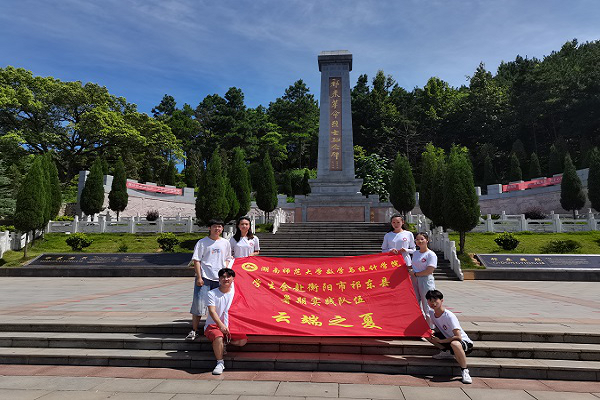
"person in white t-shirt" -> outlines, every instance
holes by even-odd
[[[235,277],[235,273],[232,269],[224,268],[218,272],[219,282],[219,287],[208,292],[208,316],[204,328],[204,334],[212,343],[213,351],[217,360],[217,364],[212,373],[219,376],[225,370],[223,357],[225,344],[229,344],[241,347],[247,343],[247,336],[242,333],[234,333],[229,331],[229,321],[228,312],[233,301],[234,293],[232,286]]]
[[[255,236],[250,228],[251,220],[247,217],[243,216],[238,219],[236,232],[230,240],[230,245],[232,249],[234,258],[238,258],[258,255],[260,250],[259,239]]]
[[[430,328],[434,328],[429,316],[430,309],[426,297],[427,292],[435,289],[435,283],[433,273],[437,265],[437,254],[428,248],[429,238],[427,233],[421,232],[416,235],[415,241],[419,249],[412,254],[412,270],[408,270],[411,277],[413,286],[417,300],[426,319],[429,324]]]
[[[392,230],[385,235],[382,245],[382,252],[389,252],[393,254],[402,254],[407,266],[411,266],[411,256],[415,249],[415,243],[413,233],[404,229],[404,218],[399,214],[394,214],[391,219],[391,226]]]
[[[192,258],[194,264],[195,274],[195,279],[193,299],[190,311],[192,315],[192,329],[185,339],[190,340],[194,340],[198,337],[197,333],[200,319],[202,315],[206,314],[207,307],[206,304],[208,292],[213,289],[219,287],[219,281],[218,272],[223,268],[227,267],[228,263],[232,258],[231,253],[231,247],[229,241],[221,237],[223,230],[223,221],[211,220],[209,223],[209,236],[200,239],[196,244]]]
[[[461,368],[462,382],[468,384],[472,383],[472,379],[468,370],[466,356],[473,350],[473,342],[468,336],[462,328],[455,314],[445,308],[443,304],[443,294],[437,290],[432,290],[426,293],[427,300],[431,309],[430,316],[436,328],[432,333],[432,337],[426,339],[431,343],[442,351],[432,357],[436,359],[455,358]]]

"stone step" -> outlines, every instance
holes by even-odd
[[[211,345],[204,336],[193,342],[184,340],[185,332],[176,336],[172,334],[94,333],[62,332],[0,332],[0,347],[60,348],[168,350],[189,351],[211,351]],[[361,354],[414,355],[432,355],[438,352],[433,346],[424,340],[414,339],[335,338],[328,337],[308,338],[270,336],[252,336],[247,346],[237,350],[243,352],[287,352],[310,353]],[[589,361],[600,361],[600,344],[519,342],[477,341],[471,356],[479,357],[570,360]]]
[[[294,371],[301,370],[386,373],[425,375],[459,375],[460,369],[454,360],[436,360],[428,356],[415,356],[393,355],[274,352],[232,352],[225,355],[225,367],[231,370],[283,370]],[[40,364],[65,365],[190,368],[211,370],[215,365],[214,356],[208,351],[139,350],[121,349],[40,348],[4,348],[0,349],[0,363],[11,364]],[[600,361],[586,361],[498,358],[494,359],[475,357],[469,357],[469,368],[472,376],[487,377],[600,381]]]

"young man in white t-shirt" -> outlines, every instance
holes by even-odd
[[[473,343],[461,327],[457,317],[443,306],[443,294],[437,290],[429,290],[426,295],[429,307],[431,308],[430,313],[431,320],[436,325],[436,330],[432,331],[433,336],[427,340],[442,351],[433,357],[437,359],[450,358],[454,357],[461,367],[462,378],[462,382],[468,384],[473,383],[467,366],[466,355],[472,351],[473,347]]]
[[[232,286],[235,277],[235,273],[232,269],[224,268],[218,272],[219,282],[219,287],[208,292],[208,316],[204,328],[205,335],[212,343],[213,351],[217,360],[217,364],[213,371],[213,375],[220,375],[225,370],[223,357],[225,344],[229,343],[235,346],[244,346],[247,342],[247,336],[244,334],[230,332],[228,327],[229,323],[228,312],[233,300],[234,294]]]
[[[195,247],[192,259],[194,263],[195,277],[193,300],[190,312],[192,315],[192,329],[185,339],[190,340],[195,340],[198,336],[198,332],[199,322],[202,315],[206,314],[206,304],[208,291],[219,287],[219,281],[218,272],[227,266],[232,257],[231,247],[229,241],[221,237],[223,230],[223,221],[211,220],[209,223],[209,236],[203,238],[198,241]]]

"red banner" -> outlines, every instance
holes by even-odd
[[[126,184],[127,188],[131,189],[151,192],[168,194],[175,195],[182,195],[183,190],[178,188],[169,188],[161,186],[143,184],[135,182],[127,181]]]
[[[285,258],[249,257],[236,259],[233,268],[236,272],[235,285],[236,294],[229,312],[230,320],[229,325],[232,332],[261,335],[318,336],[402,336],[425,337],[431,334],[417,303],[410,278],[402,256],[387,254],[378,254],[352,257],[326,258]]]

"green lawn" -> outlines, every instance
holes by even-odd
[[[92,253],[111,253],[118,252],[119,247],[123,244],[127,244],[127,253],[152,253],[161,251],[156,240],[158,235],[113,234],[90,234],[87,236],[94,240],[90,247],[85,248],[83,252]],[[19,266],[25,262],[44,253],[71,253],[72,251],[65,241],[68,235],[55,233],[45,235],[45,239],[40,239],[35,242],[34,246],[28,249],[28,255],[27,259],[23,259],[23,251],[12,251],[6,252],[0,262],[0,266],[11,267]],[[181,243],[175,247],[175,252],[192,252],[197,240],[207,235],[200,233],[194,234],[178,234],[177,237]]]
[[[518,247],[514,250],[505,250],[499,247],[494,241],[498,233],[467,233],[465,245],[465,254],[459,257],[464,268],[476,268],[477,266],[472,262],[467,254],[482,253],[487,253],[542,254],[541,248],[551,240],[574,240],[582,245],[577,254],[600,254],[600,231],[592,232],[556,233],[538,233],[522,232],[513,234],[519,241]],[[455,241],[458,248],[459,239],[458,233],[450,233],[449,238]]]

